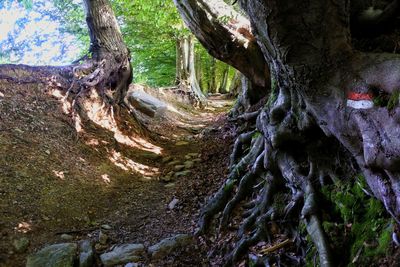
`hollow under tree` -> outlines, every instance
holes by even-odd
[[[400,57],[395,54],[374,54],[357,51],[352,47],[350,29],[350,14],[357,14],[357,10],[350,12],[349,0],[313,0],[309,1],[273,0],[238,0],[240,6],[250,19],[253,33],[262,52],[261,59],[270,67],[271,91],[267,103],[254,113],[257,117],[256,127],[242,134],[237,138],[231,157],[230,173],[225,182],[205,207],[201,216],[199,233],[205,233],[215,215],[221,212],[220,229],[226,228],[238,204],[245,200],[250,202],[245,207],[247,211],[238,231],[238,239],[226,262],[228,266],[237,261],[250,246],[262,240],[270,240],[269,223],[274,221],[283,227],[299,248],[298,253],[304,255],[301,246],[305,244],[298,231],[298,224],[302,220],[318,252],[321,266],[334,266],[331,248],[322,226],[321,211],[325,208],[319,205],[318,199],[322,186],[335,181],[339,177],[350,176],[360,172],[364,175],[370,191],[381,202],[397,223],[400,223],[400,120],[399,92],[400,84]],[[205,1],[175,0],[179,10],[191,30],[210,51],[211,55],[220,55],[219,46],[214,46],[203,40],[216,34],[199,24],[199,14],[207,14],[212,3],[201,6]],[[233,47],[222,60],[239,69],[255,68],[249,60],[245,66],[236,63],[246,61],[233,58],[237,47]],[[387,106],[377,106],[372,101],[383,96],[389,101]],[[286,205],[284,209],[279,209],[276,204],[283,199]],[[224,41],[228,41],[233,34],[227,34]],[[241,56],[250,57],[246,51]],[[221,29],[214,25],[215,32]],[[249,72],[242,72],[250,78]],[[381,20],[376,18],[377,26]]]

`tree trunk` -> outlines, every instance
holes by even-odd
[[[179,80],[178,84],[184,88],[189,89],[196,102],[201,106],[206,105],[206,99],[201,89],[196,76],[195,57],[195,51],[194,40],[192,36],[187,36],[180,38],[177,42],[177,75],[176,75]]]
[[[272,239],[269,226],[274,223],[285,229],[284,233],[299,247],[304,246],[304,240],[295,225],[302,221],[317,250],[321,266],[336,266],[331,244],[324,231],[321,215],[325,208],[317,199],[324,184],[336,182],[337,177],[347,179],[362,171],[373,195],[380,200],[396,222],[400,223],[400,113],[399,100],[400,74],[396,71],[400,64],[400,56],[383,54],[365,54],[354,50],[351,46],[349,21],[350,17],[348,1],[313,0],[309,1],[273,0],[239,0],[241,6],[250,19],[256,38],[267,64],[271,67],[271,92],[267,103],[253,112],[237,116],[242,120],[255,122],[237,138],[231,158],[231,171],[226,181],[202,211],[199,233],[203,233],[216,213],[221,212],[220,226],[223,230],[227,225],[235,207],[245,200],[251,200],[239,229],[236,243],[226,261],[227,267],[238,261],[248,248],[262,240]],[[374,105],[373,100],[379,100],[383,95],[392,100],[381,106]],[[249,94],[255,90],[245,85],[247,81],[242,81]],[[298,249],[299,257],[305,258],[304,250]],[[283,210],[279,200],[285,199]],[[299,264],[291,261],[288,265]]]
[[[228,86],[229,67],[230,66],[226,65],[223,70],[221,83],[219,87],[219,93],[226,94],[228,90],[227,86]]]

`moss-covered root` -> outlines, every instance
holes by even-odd
[[[317,207],[314,190],[310,182],[309,181],[305,189],[305,203],[302,212],[301,212],[303,220],[306,226],[306,229],[312,240],[318,252],[321,267],[327,267],[334,266],[329,245],[328,240],[324,231],[320,220],[317,215]]]
[[[242,155],[243,154],[244,146],[249,145],[253,136],[255,132],[255,131],[256,130],[240,134],[235,141],[234,145],[233,150],[230,156],[230,169],[232,169],[234,165]]]

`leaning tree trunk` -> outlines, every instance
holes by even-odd
[[[335,266],[330,243],[323,229],[321,214],[324,207],[319,205],[318,196],[325,184],[334,182],[339,176],[343,179],[351,177],[356,173],[362,172],[373,195],[380,200],[396,222],[400,223],[400,114],[399,99],[400,75],[398,71],[400,64],[400,57],[396,55],[380,54],[363,54],[352,49],[350,39],[349,16],[349,1],[312,0],[308,1],[276,0],[240,0],[241,6],[251,19],[252,26],[264,57],[271,68],[271,94],[266,104],[256,111],[241,115],[244,120],[256,119],[256,127],[244,132],[237,138],[231,158],[231,171],[226,181],[202,211],[199,233],[205,232],[215,214],[222,212],[220,230],[227,227],[236,207],[245,200],[250,202],[245,208],[244,219],[239,227],[236,243],[226,261],[227,267],[238,260],[248,247],[262,240],[271,240],[271,226],[279,224],[281,231],[300,247],[297,251],[304,259],[304,240],[299,232],[298,225],[302,221],[318,252],[320,266]],[[383,96],[388,100],[385,106],[375,106],[373,101]],[[285,207],[280,209],[284,200]]]
[[[119,104],[123,104],[128,87],[132,80],[132,69],[130,61],[130,53],[123,40],[122,35],[115,16],[110,4],[108,0],[85,0],[86,21],[89,29],[91,58],[86,60],[83,64],[76,66],[73,70],[74,80],[67,95],[73,99],[73,106],[81,117],[88,117],[85,113],[85,101],[87,101],[87,95],[90,95],[103,103],[105,109],[110,108]]]
[[[206,98],[203,93],[198,82],[196,74],[195,59],[195,51],[194,40],[192,36],[186,36],[178,39],[177,44],[177,65],[176,63],[177,68],[176,70],[177,84],[185,89],[189,89],[192,97],[194,98],[196,103],[202,106],[206,104]]]

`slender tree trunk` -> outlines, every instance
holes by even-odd
[[[226,65],[223,70],[221,83],[219,87],[219,92],[223,94],[227,93],[228,89],[227,87],[228,85],[229,68],[229,67],[230,66]]]
[[[201,89],[196,75],[195,56],[195,51],[194,40],[192,36],[187,36],[180,38],[177,42],[177,73],[177,79],[179,76],[179,85],[189,90],[192,94],[198,104],[202,105],[206,104],[206,99]]]
[[[210,77],[210,93],[216,93],[217,91],[217,70],[216,72],[217,66],[217,62],[215,58],[213,56],[211,60],[210,72],[211,76]]]

